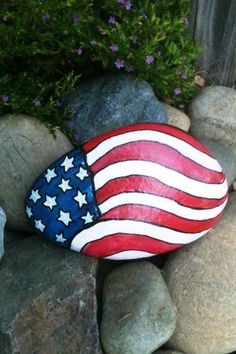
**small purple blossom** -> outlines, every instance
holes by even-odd
[[[187,80],[188,79],[188,75],[186,73],[181,76],[181,77],[183,80]]]
[[[148,16],[145,14],[144,13],[143,18],[146,20],[148,20]]]
[[[76,127],[76,123],[75,119],[72,119],[68,121],[67,124],[69,127],[70,128],[72,129]]]
[[[79,47],[76,51],[77,55],[80,56],[81,56],[83,52],[83,48],[81,47]]]
[[[180,87],[176,87],[174,91],[174,92],[176,96],[180,95],[181,91]]]
[[[50,19],[50,15],[46,12],[42,15],[42,19],[44,22],[48,22]]]
[[[131,10],[132,6],[132,5],[131,1],[127,1],[125,4],[126,11],[127,10]]]
[[[92,46],[96,45],[97,41],[96,43],[96,39],[95,41],[94,39],[90,41],[90,43]]]
[[[118,46],[116,45],[118,44],[112,43],[110,47],[108,48],[113,52],[115,52],[119,50]]]
[[[6,95],[2,95],[1,99],[2,97],[2,101],[5,105],[6,104],[9,102],[9,97]]]
[[[80,138],[80,137],[79,133],[74,133],[74,135],[73,136],[75,141],[78,142]]]
[[[41,101],[37,98],[33,100],[34,105],[37,107],[41,106]]]
[[[5,15],[2,19],[5,23],[6,22],[8,21],[8,16]]]
[[[151,54],[150,56],[147,56],[146,59],[146,63],[149,65],[153,64],[154,60],[154,58]]]
[[[117,0],[118,3],[125,4],[126,1],[124,0]]]
[[[184,17],[184,21],[185,25],[188,25],[189,23],[189,21],[187,17]]]
[[[127,72],[134,72],[134,67],[133,66],[129,66],[127,69]]]
[[[108,21],[109,23],[110,24],[115,25],[117,22],[115,17],[114,16],[110,16]]]
[[[120,69],[124,67],[124,60],[123,60],[119,58],[115,61],[115,67],[116,65],[117,69]]]
[[[73,15],[73,20],[75,23],[80,22],[81,18],[79,15]]]

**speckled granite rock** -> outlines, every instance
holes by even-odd
[[[84,256],[44,243],[39,237],[35,236],[22,241],[6,253],[2,261],[0,269],[0,278],[1,290],[0,295],[1,311],[0,334],[0,354],[16,353],[29,354],[76,354],[101,353],[100,348],[96,316],[97,309],[96,302],[96,285],[97,259],[90,257]]]
[[[105,281],[103,295],[103,312],[100,332],[102,344],[106,354],[135,354],[140,353],[145,354],[149,354],[164,344],[171,336],[175,328],[176,321],[176,317],[168,290],[163,279],[160,271],[153,264],[145,262],[135,262],[120,266],[110,273]]]
[[[63,103],[70,106],[71,110],[71,120],[70,124],[74,127],[75,131],[79,136],[79,141],[83,142],[102,133],[122,126],[140,122],[153,122],[167,123],[167,116],[165,110],[155,96],[151,87],[147,82],[135,80],[131,75],[125,74],[118,75],[109,75],[85,82],[78,86],[76,90],[71,93],[64,99]]]
[[[236,90],[230,88],[219,86],[209,86],[200,91],[200,93],[194,98],[189,107],[189,114],[191,121],[191,134],[197,137],[202,137],[223,144],[236,154],[236,138],[235,140],[236,132]]]
[[[1,163],[0,176],[0,204],[5,210],[7,217],[7,226],[18,231],[32,231],[25,213],[24,204],[25,197],[33,182],[44,169],[57,158],[70,150],[72,146],[66,137],[58,130],[56,132],[56,140],[45,126],[38,123],[36,119],[23,115],[18,115],[13,117],[7,115],[0,117],[0,159]]]
[[[164,269],[164,275],[174,303],[177,309],[178,316],[176,329],[168,344],[170,348],[192,354],[224,354],[236,351],[236,240],[236,193],[231,193],[231,199],[219,224],[203,238],[190,245],[183,248],[170,255],[165,264]]]

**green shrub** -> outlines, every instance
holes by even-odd
[[[139,0],[94,0],[8,0],[3,1],[0,8],[0,112],[11,112],[31,114],[53,125],[62,125],[68,114],[65,110],[60,107],[60,98],[82,80],[94,77],[104,72],[126,71],[134,74],[138,78],[146,80],[151,84],[158,98],[169,97],[177,103],[184,103],[190,99],[194,90],[193,80],[194,70],[192,64],[197,51],[187,34],[188,18],[188,0],[161,0],[157,1]]]

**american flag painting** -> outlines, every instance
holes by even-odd
[[[154,123],[142,123],[120,128],[96,137],[58,159],[36,180],[26,199],[26,212],[35,229],[53,242],[75,251],[102,258],[120,260],[142,258],[171,251],[200,238],[212,228],[221,217],[228,198],[227,194],[228,188],[225,176],[219,163],[203,145],[194,138],[179,129],[166,125]]]

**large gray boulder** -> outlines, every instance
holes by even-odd
[[[1,310],[0,331],[0,354],[16,353],[29,354],[86,354],[91,353],[96,354],[100,353],[99,337],[97,324],[96,285],[97,259],[81,255],[44,243],[40,238],[35,236],[22,241],[6,253],[3,259],[0,270],[0,282],[1,286],[0,297]]]
[[[120,266],[109,274],[105,281],[103,293],[103,309],[101,326],[100,330],[101,340],[105,353],[110,354],[135,354],[140,353],[145,354],[149,354],[164,344],[171,336],[175,328],[176,320],[176,316],[169,293],[160,271],[153,264],[145,262],[135,262]]]
[[[4,211],[0,206],[0,261],[4,253],[4,228],[6,221],[6,216]]]
[[[74,127],[75,131],[79,136],[79,141],[81,143],[102,133],[122,126],[140,122],[154,122],[167,123],[168,119],[164,108],[159,102],[155,96],[151,87],[147,82],[135,80],[132,75],[124,74],[119,75],[109,75],[85,82],[79,85],[77,89],[75,90],[64,99],[63,103],[71,108],[71,116],[70,125]]]
[[[219,86],[209,86],[200,91],[200,92],[192,101],[189,108],[189,115],[191,119],[191,134],[197,137],[202,137],[222,144],[231,149],[236,155],[236,138],[235,140],[236,132],[236,90],[230,88]]]
[[[224,215],[219,224],[203,238],[170,255],[165,264],[164,269],[164,275],[178,314],[176,330],[168,343],[169,347],[186,353],[197,354],[224,354],[236,351],[236,240],[236,193],[233,193]]]
[[[55,137],[50,133],[48,128],[40,123],[35,119],[31,117],[23,115],[9,116],[11,115],[0,116],[0,159],[1,163],[0,176],[0,204],[4,209],[7,215],[7,225],[11,228],[20,231],[32,231],[25,213],[24,200],[26,195],[34,181],[45,168],[56,159],[71,149],[72,146],[66,137],[58,130],[55,131]]]

